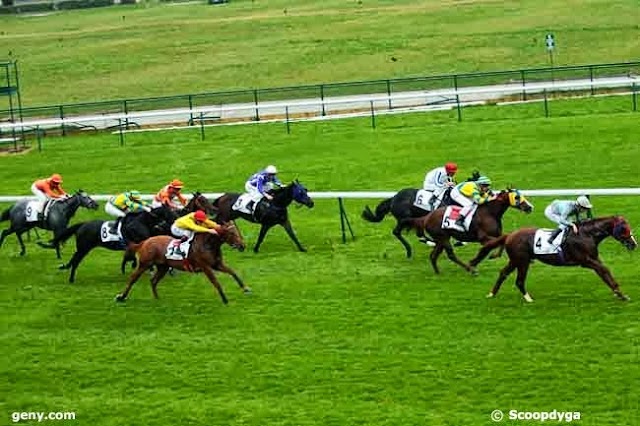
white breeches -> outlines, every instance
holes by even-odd
[[[246,191],[254,202],[256,202],[260,201],[263,197],[263,195],[259,192],[257,188],[253,186],[248,183],[245,184],[245,189]]]
[[[552,210],[551,205],[550,205],[545,208],[545,209],[544,213],[547,218],[558,225],[560,229],[564,229],[568,227],[567,225],[561,223],[563,219],[560,215],[555,214]]]
[[[118,208],[110,202],[105,203],[105,212],[111,216],[118,218],[119,217],[123,217],[127,214],[126,213]]]
[[[42,191],[38,189],[34,183],[31,187],[31,189],[32,193],[36,196],[38,200],[42,202],[44,204],[48,199],[47,195]]]
[[[459,215],[466,216],[475,204],[474,200],[468,198],[464,195],[455,187],[451,192],[451,198],[463,207],[461,211]]]
[[[186,236],[190,240],[191,240],[195,233],[194,231],[181,228],[177,227],[175,224],[171,226],[171,231],[173,235],[177,237],[181,237]]]

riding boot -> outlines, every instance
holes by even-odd
[[[556,228],[551,234],[547,242],[550,244],[552,244],[555,239],[562,231],[562,229],[560,228]]]
[[[111,221],[109,224],[109,233],[114,234],[114,235],[117,234],[117,225],[118,223],[116,219],[115,221]]]
[[[249,212],[253,212],[255,202],[256,201],[252,200],[247,203],[246,208]]]
[[[455,222],[455,225],[459,226],[463,228],[465,227],[464,224],[464,222],[466,218],[466,216],[459,215]]]

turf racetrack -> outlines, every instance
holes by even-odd
[[[581,425],[634,425],[640,419],[636,386],[640,378],[638,320],[640,295],[637,256],[610,239],[601,244],[602,257],[632,301],[619,303],[592,271],[533,264],[527,284],[536,302],[525,306],[510,277],[496,300],[484,299],[506,259],[484,262],[475,279],[443,257],[441,276],[435,276],[427,263],[428,249],[409,236],[417,255],[408,261],[399,243],[391,237],[392,220],[370,225],[358,217],[365,203],[373,206],[381,200],[345,200],[357,238],[344,246],[340,241],[337,201],[320,199],[313,210],[291,208],[292,223],[308,253],[298,253],[281,228],[270,231],[259,255],[223,250],[228,261],[255,291],[244,297],[230,277],[220,276],[231,304],[224,307],[204,276],[179,273],[159,283],[160,300],[153,300],[146,275],[123,305],[112,301],[126,281],[118,271],[120,254],[97,249],[79,266],[77,284],[67,284],[67,273],[56,270],[55,254],[28,243],[27,256],[19,258],[16,238],[10,235],[0,251],[3,364],[1,363],[4,425],[15,411],[75,411],[78,420],[56,424],[103,425],[472,425],[491,424],[491,411],[581,411]],[[33,179],[55,172],[63,173],[67,190],[82,188],[94,194],[133,188],[152,193],[175,176],[186,181],[186,190],[220,191],[241,189],[246,176],[268,163],[276,163],[285,181],[297,177],[313,191],[348,190],[393,190],[421,184],[425,171],[450,159],[459,162],[461,179],[477,167],[493,178],[497,190],[509,184],[528,189],[638,186],[637,114],[588,115],[592,104],[575,104],[571,109],[585,115],[547,119],[495,120],[474,108],[475,121],[436,120],[430,115],[384,117],[373,131],[365,119],[296,125],[288,137],[281,125],[215,128],[202,143],[197,131],[128,135],[125,147],[119,147],[116,135],[45,140],[45,151],[0,158],[0,176],[5,194],[26,193]],[[623,214],[634,226],[640,223],[636,197],[593,197],[596,215]],[[542,211],[551,198],[533,198],[536,209],[530,216],[508,210],[503,224],[508,231],[524,225],[549,225]],[[258,226],[239,222],[248,245],[256,241]],[[456,251],[468,261],[478,248],[475,244]],[[73,221],[105,217],[104,213],[81,212]],[[65,261],[73,252],[72,241],[62,249]]]

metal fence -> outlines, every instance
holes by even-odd
[[[449,90],[455,91],[467,87],[495,85],[522,85],[522,92],[512,96],[512,100],[527,101],[529,96],[524,87],[537,82],[548,81],[587,80],[593,81],[604,78],[640,75],[640,62],[598,64],[578,66],[536,68],[506,71],[442,75],[397,79],[337,83],[219,92],[215,92],[170,96],[55,105],[21,108],[19,112],[20,121],[37,121],[45,119],[59,119],[66,123],[57,129],[59,134],[66,135],[69,131],[96,129],[92,125],[81,122],[74,122],[73,117],[121,114],[127,115],[137,112],[156,110],[181,109],[199,109],[219,105],[256,105],[255,114],[250,118],[254,121],[263,120],[258,105],[286,100],[325,99],[348,96],[377,94],[392,99],[394,95],[404,92]],[[216,120],[220,118],[214,114],[209,116],[189,117],[186,123],[191,125],[200,123],[200,119]],[[428,100],[431,105],[450,103],[456,100],[444,95]],[[9,117],[10,111],[0,111],[0,121],[17,121]],[[138,126],[136,122],[113,123],[114,128],[124,125],[127,129]],[[328,114],[324,102],[319,102],[322,107],[320,115]],[[391,109],[395,107],[390,100],[386,108]],[[27,132],[36,130],[26,127]],[[590,93],[595,95],[595,86]]]

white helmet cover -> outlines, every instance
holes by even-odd
[[[582,207],[587,209],[591,209],[593,207],[589,200],[585,195],[582,195],[578,197],[576,201],[578,205]]]
[[[265,168],[265,172],[269,174],[277,174],[277,170],[275,166],[273,165],[269,165]]]

